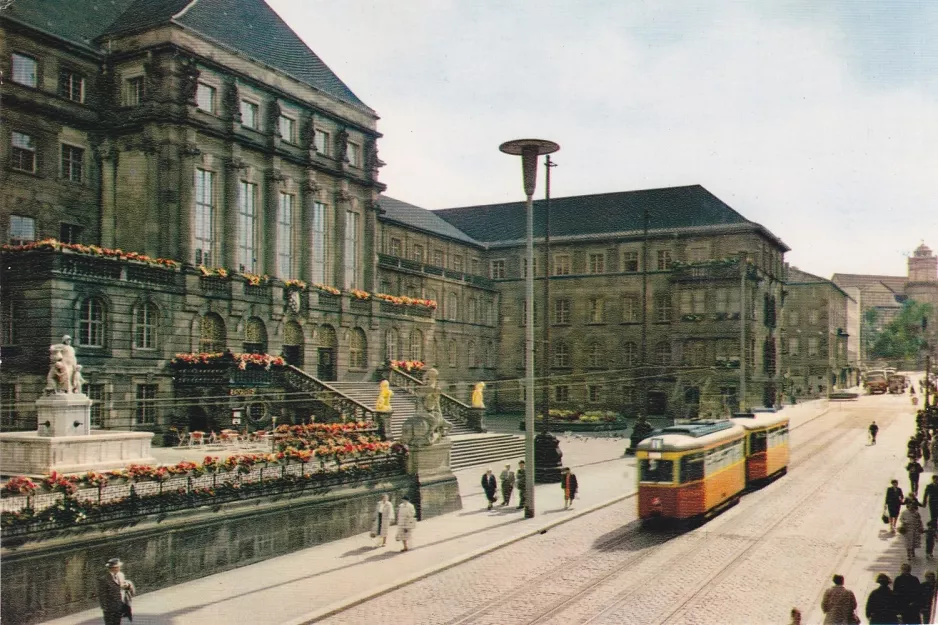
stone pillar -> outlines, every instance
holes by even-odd
[[[346,214],[350,206],[351,196],[348,191],[347,181],[342,181],[340,189],[335,193],[334,210],[334,222],[333,226],[334,238],[333,258],[334,260],[332,284],[344,289],[348,287],[345,280],[346,230]]]
[[[319,198],[319,194],[322,188],[316,179],[314,170],[308,168],[306,180],[301,185],[302,194],[300,199],[301,211],[300,227],[301,231],[299,239],[301,262],[298,275],[303,277],[306,282],[310,283],[315,282],[312,271],[313,265],[312,233],[313,221],[313,214],[316,202]]]
[[[267,274],[284,279],[293,277],[289,275],[280,275],[278,264],[279,228],[278,216],[281,191],[286,178],[278,167],[280,160],[275,158],[273,167],[267,172],[265,193],[266,201],[262,203],[263,208],[258,213],[258,232],[262,234],[258,238],[258,245],[264,246],[258,257],[258,264],[257,273],[261,275]]]
[[[178,161],[179,172],[177,197],[178,205],[177,221],[178,237],[175,242],[177,253],[176,257],[186,262],[195,262],[192,248],[193,236],[192,229],[195,204],[194,200],[195,190],[195,167],[201,154],[196,142],[187,142],[179,148]],[[213,252],[217,255],[217,249]],[[219,240],[220,236],[214,239]]]
[[[61,393],[43,396],[35,402],[38,416],[38,435],[47,437],[58,436],[73,436],[90,435],[90,409],[92,402],[85,394],[67,393]]]
[[[362,280],[363,288],[371,292],[377,292],[377,273],[376,269],[377,255],[376,250],[377,244],[377,218],[379,209],[376,195],[365,205],[364,216],[364,228],[363,239],[361,243],[362,255]]]
[[[417,490],[417,498],[415,502],[419,521],[462,509],[458,483],[450,468],[450,457],[452,442],[448,437],[429,445],[415,445],[410,447],[407,463],[407,472],[415,477]]]
[[[100,239],[102,247],[111,248],[116,247],[116,173],[119,156],[117,149],[109,140],[104,140],[98,149],[100,161],[101,175],[101,208]]]

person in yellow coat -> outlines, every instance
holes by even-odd
[[[380,412],[388,412],[392,410],[391,403],[391,399],[394,393],[391,391],[388,380],[382,380],[379,385],[379,393],[375,407],[375,411]]]
[[[480,382],[475,385],[471,398],[471,404],[472,408],[485,408],[483,395],[483,391],[485,387],[484,382]]]

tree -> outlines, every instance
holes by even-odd
[[[932,321],[934,311],[932,305],[908,300],[903,305],[898,315],[879,332],[872,337],[873,341],[870,351],[870,357],[894,360],[910,359],[914,360],[920,357],[928,345],[929,329],[935,325]],[[876,311],[867,311],[864,315],[865,322],[870,318],[867,313]]]

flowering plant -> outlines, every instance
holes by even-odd
[[[248,272],[242,272],[238,274],[246,281],[248,285],[253,286],[259,286],[265,284],[269,281],[269,276],[265,275],[261,275]]]
[[[357,299],[366,301],[371,299],[371,294],[365,291],[358,289],[350,289],[350,294]]]
[[[230,275],[227,270],[223,268],[208,268],[203,265],[199,265],[198,269],[203,277],[213,277],[226,278]]]
[[[119,249],[109,249],[94,245],[85,245],[60,242],[55,239],[50,238],[19,245],[3,245],[1,249],[6,252],[22,252],[47,249],[55,251],[67,251],[79,254],[107,258],[114,258],[119,260],[136,262],[169,269],[178,269],[181,265],[178,261],[160,258],[154,258],[134,252],[125,252]]]
[[[304,290],[307,288],[307,284],[305,281],[297,279],[284,279],[283,282],[285,286],[290,289]]]
[[[42,480],[43,487],[47,490],[53,492],[61,492],[68,496],[72,495],[78,490],[77,479],[71,476],[66,476],[53,471],[49,475],[45,476]]]
[[[425,363],[417,360],[388,360],[388,365],[392,368],[398,369],[407,373],[412,373],[422,371],[425,369]]]
[[[397,296],[381,293],[375,293],[374,297],[381,300],[395,305],[402,306],[420,307],[435,310],[439,304],[434,300],[418,298],[414,298],[407,296]]]
[[[319,283],[314,283],[310,286],[322,292],[337,296],[341,294],[341,292],[338,288],[323,284]]]
[[[235,365],[240,370],[245,370],[250,367],[267,369],[285,366],[286,362],[282,357],[265,354],[219,352],[217,353],[195,353],[191,354],[179,353],[170,361],[170,366],[174,368],[181,368],[207,366],[222,366]]]
[[[32,495],[39,487],[33,480],[25,476],[15,476],[5,483],[0,491],[4,495]]]
[[[96,488],[102,488],[108,485],[109,479],[107,475],[95,472],[96,471],[88,471],[82,478],[82,482],[88,486]]]

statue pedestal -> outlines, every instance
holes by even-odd
[[[534,439],[535,472],[534,472],[535,484],[544,483],[557,483],[561,482],[562,454],[559,448],[559,440],[550,433],[538,433]]]
[[[467,420],[467,425],[476,431],[482,433],[488,432],[485,424],[485,418],[486,408],[477,408],[473,407],[468,409],[466,412]]]
[[[458,483],[450,468],[450,455],[452,443],[449,437],[430,445],[410,446],[407,462],[407,472],[415,476],[417,485],[417,501],[414,502],[418,512],[418,519],[423,520],[462,509]]]
[[[383,438],[388,441],[392,440],[391,424],[392,422],[393,411],[375,411],[375,416],[380,433]]]
[[[38,414],[38,435],[42,437],[75,436],[91,435],[90,418],[90,409],[92,402],[85,394],[58,393],[45,396],[35,402]]]

